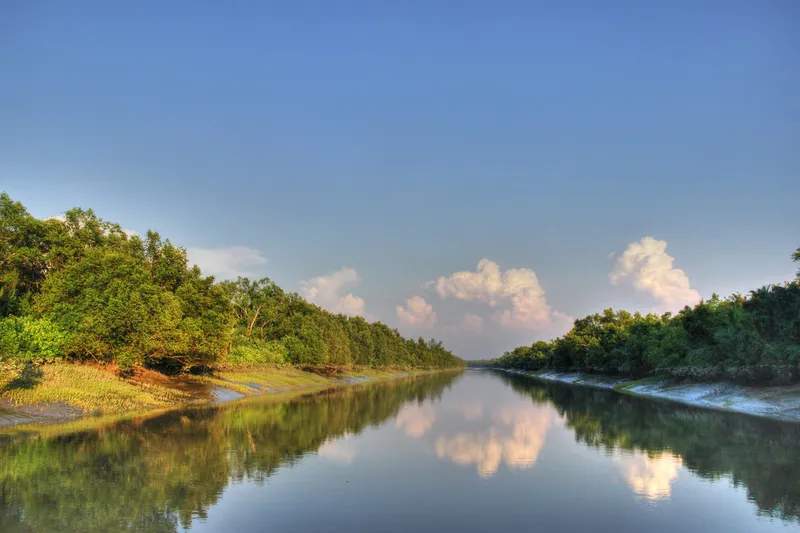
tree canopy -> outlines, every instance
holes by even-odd
[[[101,220],[92,210],[72,209],[59,219],[39,220],[28,213],[24,206],[2,193],[0,201],[0,359],[33,360],[69,359],[113,363],[124,369],[146,366],[178,370],[234,365],[289,364],[304,366],[391,366],[425,368],[463,366],[463,362],[435,340],[409,340],[382,323],[330,313],[292,293],[286,293],[269,278],[218,282],[188,263],[186,251],[150,230],[142,237],[126,234],[119,225]]]
[[[771,285],[752,291],[746,296],[736,294],[722,300],[716,294],[692,307],[686,307],[676,315],[644,315],[608,309],[575,321],[572,329],[562,337],[549,342],[538,341],[529,346],[519,347],[494,360],[470,362],[477,366],[494,366],[532,370],[578,371],[643,377],[656,374],[701,379],[732,379],[747,382],[792,383],[800,379],[800,283],[795,281],[781,285]],[[800,248],[794,255],[794,260],[800,260]]]

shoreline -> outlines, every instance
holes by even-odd
[[[212,407],[244,400],[270,397],[282,399],[329,389],[448,371],[458,369],[342,369],[326,374],[295,368],[250,367],[226,370],[207,376],[188,376],[172,377],[152,372],[146,373],[145,378],[123,379],[107,371],[81,365],[61,364],[57,371],[75,379],[70,385],[77,390],[89,385],[84,372],[89,367],[92,374],[88,378],[99,377],[110,381],[130,396],[156,392],[140,403],[135,401],[119,402],[119,391],[115,390],[105,398],[100,390],[90,391],[92,401],[100,408],[88,408],[83,397],[80,402],[68,400],[69,392],[48,383],[38,383],[28,388],[36,392],[34,397],[53,398],[57,400],[45,402],[26,401],[26,396],[10,398],[4,389],[0,386],[0,434],[7,433],[34,431],[38,428],[71,425],[84,427],[100,425],[127,418],[148,417],[179,409]],[[154,396],[158,399],[154,402],[147,402]]]
[[[568,372],[542,371],[538,372],[489,367],[485,369],[518,374],[541,380],[612,390],[622,394],[628,394],[650,399],[668,401],[701,408],[737,413],[788,422],[800,422],[800,384],[784,386],[749,386],[726,382],[700,382],[680,381],[663,377],[653,377],[637,380],[629,378]]]

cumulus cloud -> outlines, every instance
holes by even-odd
[[[361,280],[354,268],[344,267],[339,270],[324,276],[319,276],[301,282],[301,292],[307,300],[333,312],[353,316],[364,314],[365,301],[361,297],[355,296],[351,292],[344,293],[347,287],[358,284]]]
[[[219,279],[235,279],[239,276],[248,277],[258,276],[259,268],[266,264],[267,260],[258,249],[242,246],[231,246],[216,248],[203,248],[191,247],[186,249],[189,263],[198,265],[205,275],[212,275]]]
[[[624,281],[630,281],[637,290],[647,292],[660,301],[664,310],[673,311],[679,310],[686,305],[693,305],[700,301],[700,296],[698,292],[690,287],[689,279],[683,270],[673,268],[674,258],[665,252],[667,243],[650,237],[644,237],[639,242],[631,243],[619,257],[613,270],[609,275],[610,283],[617,285]]]
[[[437,315],[433,310],[432,305],[428,304],[425,299],[419,296],[414,296],[407,299],[405,307],[401,305],[396,306],[396,312],[399,319],[406,324],[412,326],[424,326],[431,327],[435,325],[437,320]]]
[[[488,259],[482,259],[474,272],[468,271],[456,272],[448,276],[442,276],[435,283],[436,291],[441,298],[451,297],[466,301],[479,301],[494,307],[504,304],[510,304],[510,309],[499,309],[493,315],[493,320],[504,326],[537,330],[569,327],[572,319],[564,314],[553,310],[546,301],[545,292],[533,270],[524,268],[514,268],[502,271],[497,263]],[[473,319],[469,319],[473,325],[478,323]]]

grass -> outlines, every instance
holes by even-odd
[[[250,367],[219,372],[213,377],[203,377],[202,379],[217,386],[231,388],[238,385],[242,389],[234,389],[247,394],[258,392],[258,387],[263,391],[282,391],[300,388],[319,387],[341,384],[349,378],[367,378],[372,381],[394,378],[401,374],[416,375],[421,371],[402,371],[398,370],[365,368],[361,369],[346,369],[323,374],[292,368],[278,368],[268,367]]]
[[[25,370],[16,376],[9,372],[4,372],[4,377],[0,379],[0,397],[13,406],[66,405],[77,408],[86,413],[97,414],[110,414],[191,403],[197,401],[191,394],[159,385],[133,382],[121,378],[111,372],[95,367],[74,364],[59,363],[35,367],[35,371]],[[20,379],[28,371],[29,377]]]
[[[129,379],[120,377],[110,369],[78,364],[57,363],[48,365],[19,368],[0,368],[0,402],[15,407],[25,407],[28,412],[44,411],[65,407],[69,408],[59,415],[54,416],[52,421],[62,421],[79,413],[97,415],[127,415],[190,405],[210,404],[212,400],[211,391],[214,386],[239,392],[248,396],[306,390],[347,384],[347,378],[366,378],[370,381],[378,381],[397,377],[401,374],[416,375],[425,372],[384,369],[359,369],[335,370],[324,374],[293,368],[279,368],[272,366],[236,368],[219,372],[213,375],[172,378],[150,371],[144,371]]]
[[[177,406],[170,406],[139,411],[80,418],[50,424],[34,423],[29,423],[0,428],[0,437],[7,435],[19,437],[49,438],[78,432],[94,430],[107,427],[117,423],[126,423],[139,424],[168,412]],[[237,405],[246,404],[270,405],[317,392],[320,388],[301,387],[294,388],[267,394],[254,394],[237,402]],[[371,378],[371,382],[398,377],[399,372],[395,371],[369,369],[365,371],[352,371],[343,373],[349,377],[366,376]],[[187,405],[192,409],[215,409],[220,407],[211,403],[203,402]],[[325,383],[341,386],[345,384],[341,381],[335,382],[329,380]],[[420,375],[429,371],[411,371],[408,375]],[[283,369],[304,374],[314,374],[294,369]],[[253,373],[262,374],[250,368],[248,374]],[[366,386],[368,384],[354,384],[353,387]],[[263,369],[266,374],[275,369]]]
[[[246,369],[225,371],[216,374],[221,387],[227,381],[247,387],[251,384],[255,385],[263,390],[282,390],[305,387],[324,386],[332,382],[331,378],[293,368],[254,367]]]

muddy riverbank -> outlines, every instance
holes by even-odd
[[[55,424],[92,417],[137,414],[195,405],[210,405],[230,402],[249,397],[336,387],[427,373],[431,371],[388,369],[357,369],[314,371],[295,368],[253,367],[226,370],[203,376],[167,376],[148,370],[129,377],[122,377],[109,369],[86,365],[54,364],[20,372],[15,376],[0,380],[0,429],[24,425]]]
[[[625,378],[584,374],[580,373],[546,372],[534,373],[530,372],[500,369],[502,371],[527,375],[534,378],[592,387],[617,390],[617,392],[662,400],[672,401],[699,407],[729,411],[781,420],[800,422],[800,384],[785,386],[746,386],[728,382],[700,382],[680,381],[656,377],[639,380]]]

